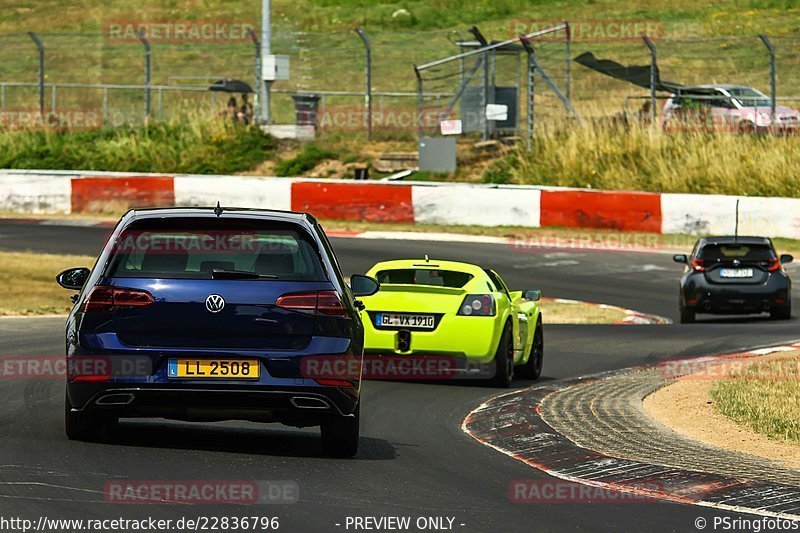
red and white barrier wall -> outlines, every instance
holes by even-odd
[[[527,186],[505,186],[444,183],[373,182],[232,176],[131,174],[127,173],[0,170],[0,211],[13,213],[58,214],[119,211],[128,207],[179,205],[184,206],[214,206],[218,200],[223,206],[251,207],[312,212],[316,217],[360,221],[492,226],[599,228],[657,233],[724,234],[734,232],[736,196],[605,191]],[[739,234],[760,234],[778,237],[800,238],[800,198],[740,197]]]

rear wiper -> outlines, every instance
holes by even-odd
[[[260,274],[248,271],[230,270],[212,269],[211,274],[212,279],[277,279],[278,275]]]

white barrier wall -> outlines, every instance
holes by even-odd
[[[0,211],[5,211],[17,213],[44,214],[67,214],[71,212],[71,177],[63,175],[22,174],[11,174],[1,173],[0,178]]]
[[[281,178],[258,178],[231,176],[175,176],[174,181],[175,204],[181,206],[202,206],[215,205],[218,200],[223,206],[285,210],[291,210],[291,179]]]
[[[446,186],[412,186],[412,198],[414,213],[414,221],[420,223],[462,225],[539,227],[540,200],[541,192],[535,189],[513,188],[489,188],[485,186],[475,186],[454,184]]]
[[[687,194],[661,194],[662,220],[662,233],[695,234],[714,234],[718,235],[733,234],[736,220],[736,202],[739,198],[739,235],[762,235],[774,237],[800,238],[800,199],[789,198],[739,197],[734,196]]]
[[[37,170],[0,170],[0,211],[35,214],[67,214],[73,212],[97,210],[107,203],[113,207],[173,205],[188,206],[214,206],[218,200],[223,206],[309,211],[323,218],[385,222],[457,225],[530,227],[565,226],[580,228],[624,228],[628,231],[686,234],[731,234],[734,230],[737,196],[682,194],[644,194],[638,192],[473,184],[394,182],[236,176],[140,174],[133,173],[41,171]],[[800,239],[800,198],[739,197],[739,233]]]

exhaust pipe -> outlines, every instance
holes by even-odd
[[[327,401],[314,397],[297,396],[291,398],[290,402],[295,408],[302,409],[329,409],[330,407]]]
[[[102,396],[95,401],[95,405],[106,405],[104,406],[115,405],[117,406],[122,405],[127,405],[133,402],[135,398],[134,394],[130,393],[115,393],[113,394],[109,394]]]

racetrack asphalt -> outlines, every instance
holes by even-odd
[[[461,420],[481,402],[504,391],[462,382],[446,384],[369,381],[364,386],[361,451],[354,460],[319,458],[318,432],[246,423],[190,424],[156,420],[124,421],[111,443],[99,444],[67,441],[63,434],[63,381],[59,379],[7,379],[0,381],[0,417],[4,430],[0,437],[0,516],[67,518],[242,516],[279,516],[284,531],[355,531],[345,526],[347,516],[453,516],[455,531],[509,531],[620,530],[693,531],[696,517],[736,517],[731,513],[674,503],[650,502],[624,503],[565,501],[561,503],[512,503],[507,489],[514,480],[527,479],[565,484],[478,443],[460,431]],[[522,251],[503,245],[334,238],[333,243],[345,274],[365,271],[377,260],[428,255],[433,258],[471,261],[496,269],[513,289],[539,288],[548,296],[607,303],[677,319],[677,282],[681,269],[667,254],[541,248]],[[698,356],[735,351],[800,338],[796,320],[775,323],[761,317],[701,319],[694,325],[625,326],[547,326],[543,382],[655,362],[668,356]],[[234,479],[243,480],[294,480],[299,484],[300,502],[292,504],[255,506],[121,505],[104,503],[103,484],[119,479],[140,480]],[[0,249],[96,255],[109,229],[0,222]],[[11,318],[0,320],[0,357],[63,354],[63,318]],[[528,387],[532,382],[515,379],[514,387]]]

